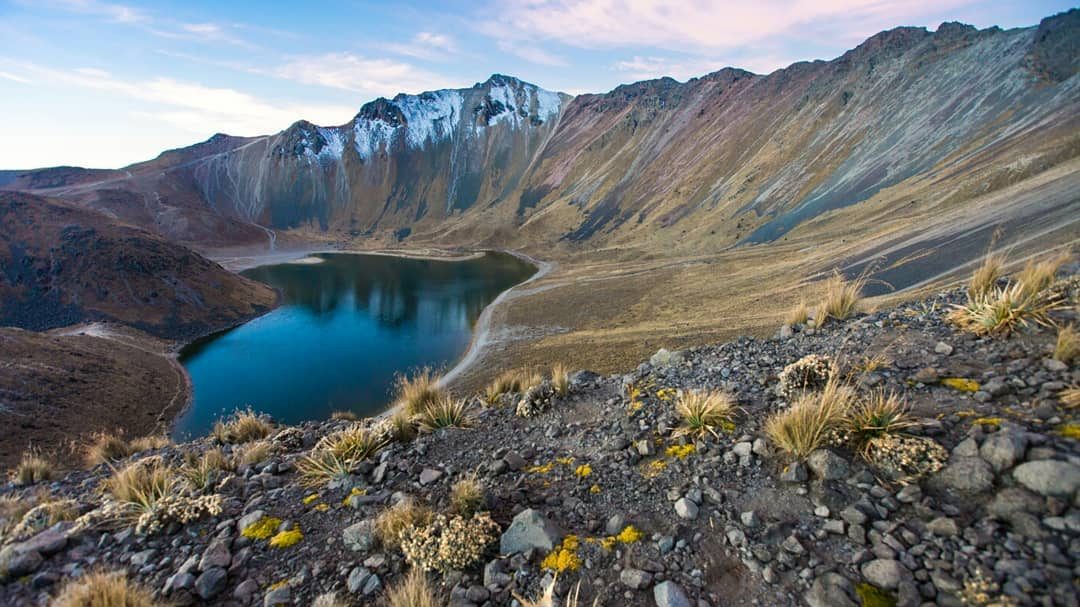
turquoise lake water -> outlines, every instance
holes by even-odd
[[[509,255],[489,252],[480,258],[455,262],[354,254],[320,254],[323,263],[261,266],[242,273],[282,291],[280,308],[240,326],[195,342],[181,352],[180,360],[192,378],[193,399],[189,408],[176,420],[173,433],[176,439],[207,435],[215,420],[239,408],[251,407],[285,423],[328,418],[333,411],[348,410],[362,416],[377,414],[387,406],[395,374],[425,366],[448,368],[467,350],[475,323],[482,311],[498,294],[532,275],[536,268]]]

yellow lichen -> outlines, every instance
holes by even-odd
[[[287,548],[296,544],[302,540],[303,535],[299,527],[295,526],[291,529],[286,531],[280,531],[269,540],[269,545],[274,548]]]
[[[671,445],[664,451],[668,457],[673,457],[681,460],[696,452],[696,448],[694,444],[689,444],[685,445]]]
[[[575,475],[581,478],[589,477],[592,473],[592,467],[588,464],[584,464],[579,466],[575,470]]]
[[[275,533],[282,523],[281,519],[277,518],[264,516],[256,522],[243,530],[241,535],[249,539],[262,540],[269,538]]]
[[[667,402],[673,399],[677,392],[674,388],[662,388],[656,392],[656,397],[662,401]]]
[[[269,586],[269,590],[276,590],[285,587],[289,585],[289,579],[284,579],[273,583]]]
[[[589,492],[592,494],[597,494],[601,493],[601,488],[598,484],[594,484],[589,488]]]
[[[571,456],[564,457],[560,457],[555,459],[555,463],[568,466],[573,464],[575,458]]]
[[[983,417],[973,420],[972,423],[974,425],[991,426],[996,428],[1003,422],[1002,418],[998,417]]]
[[[657,459],[645,464],[642,469],[642,474],[647,478],[654,478],[663,472],[668,465],[667,461],[661,459]]]
[[[302,500],[304,505],[309,505],[320,497],[318,493],[314,493],[307,496]]]
[[[945,378],[941,380],[941,384],[958,391],[972,393],[978,391],[980,387],[979,383],[970,379],[953,377],[951,378]]]
[[[637,412],[643,407],[643,403],[637,400],[633,400],[627,405],[627,410],[628,414],[632,414]]]
[[[541,564],[541,568],[559,573],[577,570],[581,564],[581,560],[577,553],[579,545],[579,541],[576,535],[570,535],[566,536],[561,543],[554,548],[543,560]]]
[[[609,551],[613,550],[618,541],[615,536],[609,536],[599,540],[600,545],[604,550]]]
[[[319,503],[313,507],[313,510],[319,512],[325,512],[329,510],[329,505],[325,503]]]
[[[1080,424],[1076,423],[1067,423],[1057,427],[1057,432],[1063,437],[1076,440],[1080,440]]]
[[[643,539],[644,535],[641,531],[632,525],[628,525],[614,538],[619,542],[625,544],[630,544],[635,543]]]
[[[367,494],[367,489],[365,488],[353,487],[348,495],[343,499],[342,504],[344,506],[348,506],[351,498],[355,496],[363,496]]]
[[[546,474],[552,471],[554,467],[554,462],[550,462],[542,465],[533,466],[526,468],[526,472],[540,474]]]

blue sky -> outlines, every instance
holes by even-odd
[[[277,132],[301,117],[323,125],[346,123],[366,100],[398,93],[468,86],[496,73],[511,74],[544,87],[573,94],[606,91],[621,83],[668,75],[682,80],[731,65],[764,74],[799,60],[833,58],[878,31],[900,25],[935,26],[952,19],[980,26],[1024,27],[1072,6],[1069,2],[1049,0],[760,0],[752,2],[683,0],[483,0],[440,2],[333,0],[311,3],[236,0],[208,2],[187,0],[132,3],[91,0],[0,0],[0,168],[27,168],[63,164],[113,168],[152,157],[164,149],[187,145],[219,132],[249,135]]]

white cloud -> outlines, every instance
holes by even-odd
[[[760,0],[756,2],[691,0],[502,0],[496,10],[487,10],[478,28],[484,33],[499,40],[551,40],[574,47],[592,49],[651,47],[664,50],[715,56],[721,51],[745,51],[747,46],[767,42],[771,46],[782,44],[784,38],[821,38],[842,30],[847,39],[838,42],[849,45],[883,29],[952,7],[968,4],[971,0],[823,0]],[[826,42],[837,42],[834,36]]]
[[[415,93],[460,85],[440,75],[420,69],[408,63],[387,59],[369,58],[349,53],[329,53],[324,55],[295,57],[282,66],[266,73],[305,84],[313,84],[355,92],[365,96],[392,96],[399,92]]]
[[[29,6],[51,8],[73,13],[101,17],[114,22],[130,24],[148,23],[152,19],[144,12],[131,6],[102,2],[95,0],[20,0],[20,3]]]
[[[514,55],[531,63],[542,65],[561,67],[567,65],[566,59],[562,57],[548,52],[531,42],[500,40],[497,44],[499,49],[504,52]]]
[[[0,71],[0,78],[16,82],[23,84],[30,84],[32,81],[24,77],[11,73],[4,71]]]
[[[721,67],[717,61],[703,58],[699,58],[684,60],[674,60],[658,57],[644,56],[635,56],[631,59],[616,62],[615,69],[626,74],[634,80],[653,79],[668,76],[683,81],[715,71]]]
[[[387,43],[379,45],[383,49],[402,56],[429,61],[441,62],[450,60],[460,54],[456,41],[451,37],[444,34],[426,31],[418,32],[408,43]]]

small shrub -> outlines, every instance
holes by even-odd
[[[680,434],[689,434],[702,437],[708,434],[719,437],[718,429],[728,430],[734,427],[732,420],[735,409],[734,401],[729,394],[719,391],[706,391],[688,390],[681,394],[674,410],[683,418],[683,426],[680,430]]]
[[[483,486],[479,481],[476,475],[472,474],[457,481],[452,487],[450,493],[450,506],[453,513],[466,517],[470,517],[482,508],[486,501],[486,497]]]
[[[830,434],[837,429],[850,409],[855,398],[854,391],[833,377],[820,392],[806,394],[790,408],[773,414],[766,420],[765,429],[766,434],[777,447],[796,459],[803,459],[823,444]]]
[[[836,363],[830,357],[814,354],[803,357],[785,367],[779,375],[778,393],[785,398],[796,398],[805,392],[822,389],[832,378],[836,377],[838,372]]]
[[[216,421],[211,434],[220,444],[240,444],[266,438],[272,429],[271,424],[263,419],[251,409],[235,411],[230,418]]]
[[[1069,364],[1080,355],[1080,334],[1077,333],[1073,325],[1059,327],[1054,351],[1053,358],[1064,363]]]
[[[852,442],[857,451],[862,452],[871,439],[889,434],[895,434],[914,426],[914,422],[908,415],[906,406],[897,394],[880,391],[854,405],[844,418],[844,427],[848,440]]]
[[[384,510],[376,517],[374,525],[374,533],[384,547],[391,549],[400,549],[402,531],[410,527],[423,527],[429,525],[435,514],[427,507],[414,501],[409,497]]]
[[[220,448],[208,449],[199,456],[192,453],[185,454],[185,464],[179,470],[180,476],[196,491],[205,492],[217,485],[225,472],[233,470],[233,464]]]
[[[809,316],[809,309],[805,300],[801,300],[796,306],[791,309],[785,319],[785,324],[792,325],[802,325],[807,323]]]
[[[387,607],[442,607],[446,604],[436,596],[435,589],[423,570],[417,569],[412,569],[396,584],[387,589],[385,597]]]
[[[960,602],[967,607],[1017,607],[1018,603],[1013,597],[1002,594],[1000,585],[981,570],[977,570],[974,575],[965,580],[959,594]]]
[[[432,432],[439,429],[452,427],[467,428],[472,425],[471,407],[467,401],[444,396],[427,405],[418,415],[420,429],[427,432]]]
[[[409,526],[401,532],[401,549],[407,561],[412,565],[427,571],[440,571],[445,573],[454,570],[464,570],[481,561],[489,546],[498,538],[499,526],[485,513],[479,513],[470,518],[455,516],[436,515],[430,525],[420,526]]]
[[[30,449],[23,453],[20,461],[11,473],[11,478],[16,484],[24,486],[52,479],[55,473],[55,469],[51,461],[43,456],[35,449]]]
[[[855,313],[861,300],[861,294],[866,282],[865,276],[860,276],[852,280],[845,279],[837,270],[826,283],[824,299],[820,305],[815,320],[816,325],[821,326],[830,318],[837,320],[845,320]]]
[[[127,457],[132,453],[128,442],[123,437],[121,432],[114,433],[98,432],[93,435],[91,442],[86,448],[85,459],[87,466],[91,467],[106,463],[112,463]]]
[[[570,372],[568,367],[563,363],[557,363],[552,367],[551,376],[551,383],[556,395],[560,397],[564,397],[568,395],[570,391]]]
[[[164,605],[155,599],[150,591],[128,579],[124,571],[111,572],[99,571],[86,574],[80,577],[69,579],[50,603],[50,607],[158,607]]]
[[[395,400],[411,416],[419,414],[431,404],[445,396],[444,391],[438,386],[439,378],[431,368],[425,367],[414,372],[411,376],[399,375],[395,378],[396,394]]]
[[[943,467],[948,458],[948,454],[942,446],[932,439],[901,434],[885,434],[869,439],[863,449],[864,457],[890,480],[902,482],[910,482],[936,472]]]
[[[236,464],[246,466],[255,466],[265,461],[271,457],[274,451],[273,444],[267,440],[259,440],[245,445],[238,450],[236,457]]]

